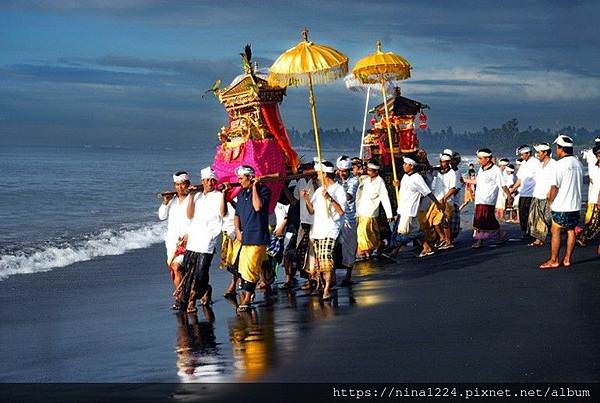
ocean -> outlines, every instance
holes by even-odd
[[[0,281],[12,275],[44,272],[102,256],[122,254],[130,250],[144,248],[161,241],[167,225],[157,219],[157,210],[160,202],[155,193],[172,189],[172,173],[178,170],[187,170],[191,175],[193,183],[199,182],[199,170],[211,164],[216,144],[209,147],[139,147],[135,148],[91,146],[54,147],[38,146],[5,146],[0,149],[0,190]],[[314,152],[309,149],[298,152],[310,160]],[[335,158],[339,153],[331,151],[324,155],[328,158]]]

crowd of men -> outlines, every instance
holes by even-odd
[[[269,214],[272,192],[250,166],[240,166],[235,171],[241,190],[234,200],[227,200],[232,184],[217,185],[217,178],[210,166],[201,171],[202,187],[190,187],[189,173],[182,171],[173,174],[176,195],[164,197],[158,213],[161,220],[169,219],[166,236],[167,262],[174,285],[174,309],[196,312],[196,303],[211,304],[212,289],[209,283],[209,269],[219,241],[221,245],[220,267],[231,272],[231,281],[224,297],[236,299],[238,312],[251,309],[256,290],[261,289],[268,295],[272,292],[276,269],[282,266],[286,277],[280,289],[290,290],[296,287],[297,274],[306,280],[301,289],[321,296],[324,301],[331,300],[334,286],[351,286],[353,265],[358,261],[382,257],[392,259],[402,250],[413,247],[420,259],[451,248],[460,230],[460,210],[474,201],[473,248],[480,248],[492,238],[498,245],[507,241],[507,234],[501,230],[500,221],[519,222],[522,237],[530,247],[541,247],[551,235],[550,257],[539,265],[540,270],[571,266],[575,244],[583,246],[600,235],[600,138],[596,139],[595,147],[582,154],[589,171],[588,203],[583,227],[579,227],[584,175],[581,163],[574,154],[573,138],[560,134],[554,142],[520,146],[517,151],[519,157],[514,165],[506,158],[497,159],[489,148],[477,150],[478,171],[472,164],[464,175],[459,171],[461,155],[447,148],[439,154],[439,163],[431,167],[424,152],[413,157],[403,156],[401,180],[391,182],[389,193],[378,162],[340,156],[335,163],[319,160],[301,166],[299,178],[286,182],[273,212]],[[559,257],[563,233],[567,233],[564,256]],[[336,269],[345,271],[343,279],[337,283]],[[458,194],[464,188],[464,202],[460,207]]]

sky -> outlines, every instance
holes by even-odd
[[[217,78],[227,84],[242,71],[239,54],[249,42],[260,67],[268,67],[282,52],[298,43],[302,28],[309,28],[311,40],[337,48],[350,58],[350,69],[359,58],[373,51],[376,40],[382,40],[384,50],[391,50],[405,57],[413,67],[411,78],[400,83],[402,94],[430,105],[428,122],[433,131],[451,126],[457,131],[496,127],[514,117],[521,125],[557,129],[568,125],[600,129],[600,36],[597,26],[600,19],[600,1],[489,1],[325,1],[189,1],[127,0],[53,1],[0,1],[0,144],[165,144],[182,142],[196,145],[215,140],[217,131],[227,121],[224,109],[213,96],[201,97]],[[315,88],[320,126],[327,128],[361,127],[365,96],[347,91],[342,80]],[[306,87],[289,88],[280,110],[287,127],[308,130],[311,126]],[[372,97],[371,104],[380,102],[379,93]]]

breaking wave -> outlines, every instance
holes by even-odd
[[[131,250],[143,248],[162,241],[165,230],[165,223],[153,223],[134,228],[126,228],[105,230],[97,234],[89,236],[80,242],[73,241],[46,247],[42,249],[30,249],[0,256],[0,281],[12,275],[43,272],[75,263],[90,260],[97,257],[123,254]]]

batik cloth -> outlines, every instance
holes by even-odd
[[[529,230],[532,237],[542,242],[545,242],[547,236],[551,226],[552,220],[552,215],[550,207],[550,204],[547,199],[543,199],[533,198],[530,208],[528,223]]]
[[[356,254],[357,248],[357,235],[356,226],[353,222],[349,221],[345,221],[341,227],[340,234],[338,238],[338,242],[341,246],[342,258],[341,265],[347,268],[352,267],[355,261]]]
[[[461,227],[460,228],[461,222],[460,212],[459,205],[457,204],[453,204],[453,211],[451,216],[449,220],[449,224],[452,234],[452,239],[454,239],[459,235]]]
[[[580,240],[585,244],[590,240],[600,238],[600,208],[595,204],[594,204],[588,221],[585,225],[583,230],[579,237]]]
[[[190,301],[193,301],[204,294],[209,284],[209,271],[213,256],[212,253],[193,252],[188,250],[184,254],[182,267],[184,272],[184,275],[178,288],[174,293],[174,296],[177,304],[184,306]]]
[[[558,212],[552,211],[552,222],[561,228],[569,230],[574,229],[578,225],[580,217],[580,211],[564,212]]]

